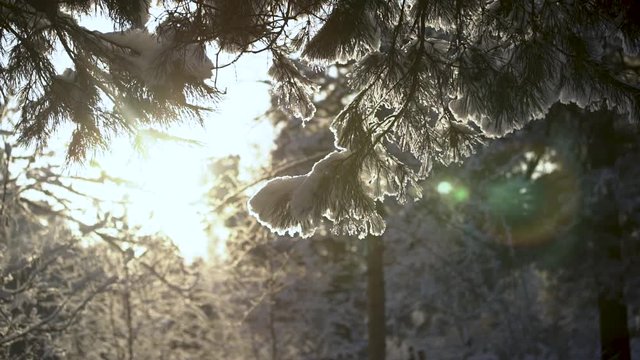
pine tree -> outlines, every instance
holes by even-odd
[[[350,74],[350,85],[356,94],[332,123],[336,150],[321,161],[307,175],[273,180],[252,200],[252,207],[260,219],[277,229],[300,228],[307,234],[324,218],[332,220],[337,232],[357,235],[380,234],[385,226],[374,203],[389,194],[404,202],[410,189],[428,174],[434,163],[448,164],[463,159],[490,137],[498,137],[523,126],[530,120],[544,117],[550,107],[557,102],[574,103],[589,109],[603,108],[620,113],[632,121],[638,119],[638,77],[634,66],[638,49],[635,5],[625,2],[494,1],[489,3],[477,1],[404,1],[400,2],[344,0],[333,2],[322,9],[327,14],[320,23],[312,20],[301,30],[309,39],[301,48],[302,58],[312,63],[354,60],[356,64]],[[286,90],[287,100],[306,89],[309,82],[294,73],[295,68],[278,55],[273,57],[275,80],[289,79],[286,86],[296,87],[298,91]],[[305,120],[308,112],[305,99],[301,95],[291,104],[301,104],[297,114]],[[275,203],[281,211],[272,211]]]
[[[3,45],[0,79],[4,93],[20,100],[23,112],[18,128],[23,142],[45,143],[63,121],[73,121],[76,129],[69,147],[69,159],[82,159],[88,149],[107,146],[112,133],[131,132],[141,125],[162,124],[190,117],[202,119],[204,110],[218,93],[212,72],[224,71],[229,64],[218,62],[222,54],[269,53],[273,61],[272,76],[283,107],[293,116],[308,120],[312,117],[314,85],[295,64],[299,59],[315,66],[340,61],[356,61],[350,84],[356,93],[333,122],[336,150],[305,176],[271,182],[264,191],[279,195],[256,198],[254,208],[264,222],[313,229],[324,216],[334,221],[337,231],[358,235],[382,233],[384,225],[374,203],[387,194],[405,200],[408,188],[427,175],[435,162],[448,163],[465,157],[487,136],[500,136],[544,115],[553,103],[575,103],[584,108],[606,108],[637,121],[640,112],[637,70],[640,28],[638,3],[623,0],[557,1],[535,0],[486,1],[376,0],[203,0],[161,1],[157,28],[146,30],[150,1],[73,0],[39,1],[4,0],[0,2],[0,40]],[[102,14],[111,20],[117,31],[105,34],[79,25],[77,20],[81,14]],[[57,48],[71,60],[72,68],[57,73],[51,57]],[[275,214],[265,212],[275,199],[289,209]],[[204,47],[213,46],[216,55],[209,56]]]
[[[71,121],[75,126],[68,150],[68,159],[83,160],[89,150],[108,147],[108,139],[118,133],[134,133],[138,127],[152,124],[161,125],[182,119],[196,118],[202,121],[201,113],[204,108],[193,103],[197,98],[215,98],[217,91],[202,81],[212,75],[213,64],[205,53],[204,44],[194,43],[184,35],[183,29],[162,22],[152,34],[143,27],[148,18],[149,0],[123,1],[4,0],[0,4],[0,37],[2,62],[0,66],[0,85],[4,102],[17,99],[21,106],[21,121],[16,125],[22,143],[44,145],[61,123]],[[117,31],[105,33],[83,27],[78,22],[81,15],[97,16],[104,15],[110,19]],[[58,72],[53,59],[54,51],[61,51],[73,67]]]

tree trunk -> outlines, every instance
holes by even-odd
[[[630,341],[627,323],[627,308],[624,300],[617,296],[611,297],[610,294],[601,294],[598,301],[600,318],[601,360],[631,360],[630,349]]]
[[[367,238],[367,297],[368,301],[367,305],[368,317],[368,360],[385,360],[385,341],[386,337],[385,316],[385,300],[384,279],[383,256],[383,243],[381,237],[369,235]]]
[[[625,302],[623,289],[624,283],[622,278],[612,280],[612,287],[601,291],[598,298],[599,320],[601,348],[601,360],[630,360],[630,339],[627,320],[627,306]],[[609,260],[618,262],[621,261],[621,254],[619,246],[611,245],[608,252]]]
[[[134,341],[133,318],[132,312],[133,312],[131,300],[131,284],[130,275],[128,267],[126,260],[124,260],[125,285],[124,290],[123,299],[125,314],[125,318],[127,329],[127,360],[134,360]]]
[[[609,286],[605,286],[599,290],[598,301],[601,353],[601,360],[630,360],[630,340],[627,319],[627,306],[624,299],[624,274],[618,274],[607,280]],[[624,149],[620,145],[622,141],[614,126],[617,116],[609,111],[601,111],[587,115],[587,119],[591,125],[589,137],[588,162],[591,169],[609,168],[613,167]],[[619,265],[622,261],[620,242],[624,236],[624,232],[619,222],[619,210],[616,206],[613,210],[603,206],[593,228],[597,232],[602,232],[605,237],[600,240],[604,241],[601,254],[606,257],[606,263]],[[602,201],[608,204],[615,204],[616,200],[612,195],[614,191],[608,191],[609,196]]]

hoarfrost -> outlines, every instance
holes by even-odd
[[[154,87],[166,85],[172,75],[178,74],[202,81],[212,76],[213,62],[206,54],[204,48],[196,44],[179,44],[171,34],[160,36],[141,29],[134,29],[125,31],[106,33],[97,32],[98,36],[116,48],[129,49],[130,53],[124,53],[120,56],[133,65],[133,70],[147,85]]]
[[[339,162],[345,159],[351,153],[346,150],[341,152],[332,152],[314,165],[310,173],[306,175],[304,180],[299,188],[295,192],[291,202],[292,213],[299,218],[305,218],[311,216],[314,211],[314,206],[318,198],[331,195],[326,191],[330,189],[323,189],[320,185],[326,181],[333,173],[332,168]]]
[[[306,176],[303,175],[299,176],[288,176],[275,178],[266,183],[264,187],[255,195],[249,201],[249,210],[258,220],[262,224],[268,227],[274,232],[280,235],[284,235],[288,233],[292,236],[299,232],[303,237],[312,235],[314,231],[309,231],[301,225],[297,218],[292,215],[290,204],[293,196],[304,180]]]
[[[337,209],[321,208],[322,204],[331,204],[335,201],[322,201],[323,197],[329,197],[334,194],[331,190],[333,170],[337,163],[348,157],[350,153],[346,151],[334,151],[315,164],[310,172],[304,175],[279,177],[271,180],[249,200],[249,210],[261,223],[280,235],[289,234],[293,236],[298,233],[303,237],[310,237],[324,218],[335,220],[332,215]]]
[[[450,122],[449,124],[451,128],[455,130],[456,132],[467,135],[476,135],[479,133],[466,123],[458,122]]]

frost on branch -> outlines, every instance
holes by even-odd
[[[327,18],[323,25],[311,39],[304,49],[303,54],[307,59],[345,62],[363,55],[379,46],[379,34],[374,14],[379,5],[379,1],[353,0],[339,2]]]
[[[19,123],[20,135],[20,141],[27,143],[33,141],[44,143],[46,139],[64,119],[73,119],[76,125],[68,149],[67,158],[78,162],[88,148],[104,148],[106,144],[100,133],[100,125],[106,121],[104,114],[96,110],[99,99],[99,93],[94,83],[90,82],[90,76],[84,71],[75,71],[67,68],[62,74],[54,76],[51,81],[44,90],[45,95],[34,101],[26,103],[24,107],[27,113],[32,114],[34,121]]]
[[[291,207],[291,201],[296,191],[305,179],[305,175],[292,177],[288,176],[276,178],[270,181],[253,197],[249,201],[250,210],[258,219],[262,224],[269,227],[278,234],[283,235],[288,232],[292,235],[298,232],[304,236],[309,236],[313,234],[314,226],[306,221],[302,221],[293,214]]]
[[[99,34],[101,38],[110,44],[115,45],[114,50],[125,50],[117,55],[131,67],[129,70],[138,76],[148,86],[155,89],[170,86],[182,85],[189,81],[202,81],[211,77],[214,66],[210,58],[206,55],[204,47],[200,44],[180,44],[172,32],[168,31],[159,35],[150,33],[140,29],[134,29],[125,31]]]
[[[274,79],[275,83],[271,91],[277,100],[278,105],[286,112],[295,117],[301,118],[304,123],[309,120],[314,116],[316,109],[309,96],[315,89],[313,82],[301,73],[294,62],[283,55],[274,51],[274,55],[273,64],[269,71],[269,75]]]
[[[385,227],[383,219],[376,211],[375,199],[358,172],[353,170],[360,168],[354,164],[361,160],[358,155],[347,151],[334,151],[318,162],[308,174],[298,176],[277,178],[270,181],[249,201],[250,210],[259,221],[277,233],[283,235],[287,233],[291,235],[298,233],[304,237],[311,236],[325,218],[333,222],[335,232],[363,237],[368,234],[382,234]]]

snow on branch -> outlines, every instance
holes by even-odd
[[[261,223],[277,233],[294,235],[298,233],[303,237],[310,237],[325,219],[334,222],[336,232],[362,237],[369,233],[380,235],[384,230],[384,221],[376,211],[375,200],[363,183],[353,162],[357,160],[353,153],[346,151],[334,151],[318,162],[308,174],[293,177],[289,176],[276,178],[268,182],[249,202],[250,211]]]
[[[274,51],[273,65],[269,70],[269,75],[275,80],[275,84],[271,91],[276,98],[279,106],[288,113],[295,117],[300,118],[305,122],[309,120],[314,116],[316,109],[309,96],[316,90],[316,88],[311,80],[302,74],[294,62],[282,54]]]
[[[371,50],[376,49],[379,45],[379,33],[374,15],[376,1],[348,0],[338,2],[334,10],[330,14],[322,26],[307,44],[303,52],[304,56],[309,59],[330,61],[335,60],[345,62],[352,58],[361,56]]]
[[[212,60],[207,56],[203,45],[194,43],[182,44],[171,33],[159,35],[150,33],[145,30],[135,29],[124,31],[96,34],[116,50],[123,51],[119,55],[132,65],[132,71],[150,87],[160,87],[172,84],[176,77],[183,77],[198,81],[202,81],[211,77],[214,66]]]

